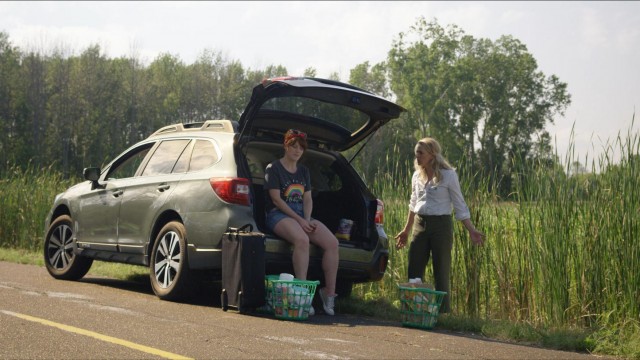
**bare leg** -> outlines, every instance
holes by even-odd
[[[309,237],[295,220],[289,218],[285,218],[277,223],[274,229],[275,234],[293,244],[294,247],[292,259],[295,275],[299,280],[306,280],[309,261]]]
[[[322,264],[325,280],[325,284],[324,293],[329,296],[335,295],[336,281],[337,273],[339,262],[338,241],[336,237],[330,232],[326,226],[317,220],[311,221],[316,224],[316,230],[312,233],[309,234],[309,240],[316,245],[323,249],[323,255]]]

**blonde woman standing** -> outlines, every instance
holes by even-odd
[[[407,220],[403,230],[395,236],[397,249],[406,246],[409,235],[412,230],[412,240],[409,248],[408,279],[420,278],[424,281],[425,268],[431,256],[436,290],[447,292],[439,312],[450,312],[449,289],[453,239],[453,229],[452,210],[455,209],[455,218],[463,223],[470,235],[471,241],[476,245],[483,245],[484,235],[475,228],[470,219],[470,212],[462,195],[458,177],[454,169],[441,154],[441,147],[435,139],[429,137],[419,140],[415,147],[415,171],[412,177],[411,195]]]

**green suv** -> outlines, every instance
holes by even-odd
[[[323,79],[286,77],[265,80],[254,88],[250,101],[239,121],[221,120],[171,125],[161,128],[146,139],[130,147],[103,168],[86,168],[83,175],[86,180],[57,195],[45,223],[44,259],[48,272],[57,279],[76,280],[82,278],[95,260],[141,265],[150,267],[150,280],[155,294],[162,299],[173,300],[188,296],[195,285],[196,273],[202,270],[219,279],[221,266],[221,237],[228,228],[249,224],[266,234],[266,273],[292,272],[291,245],[269,233],[264,224],[264,170],[266,165],[283,155],[283,133],[292,127],[307,133],[309,146],[301,161],[310,169],[314,204],[313,217],[322,221],[334,232],[343,218],[354,221],[350,239],[340,241],[340,258],[337,292],[347,297],[353,284],[382,279],[388,259],[388,240],[382,225],[383,204],[368,189],[354,169],[340,153],[359,143],[385,123],[399,116],[403,109],[390,101],[347,84]],[[321,251],[312,246],[308,278],[322,280]]]

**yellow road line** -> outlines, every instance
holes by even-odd
[[[190,358],[138,344],[117,338],[101,334],[91,331],[38,318],[27,315],[9,311],[1,310],[2,313],[30,321],[53,327],[70,332],[95,338],[99,340],[116,344],[165,358],[172,359],[190,359]]]

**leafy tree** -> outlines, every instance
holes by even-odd
[[[308,77],[316,77],[317,75],[317,71],[316,69],[312,67],[309,67],[304,70],[303,76]]]
[[[399,163],[405,163],[412,158],[414,152],[407,147],[407,150],[397,151],[397,144],[394,140],[398,138],[399,127],[398,124],[402,120],[395,120],[374,132],[367,141],[366,145],[360,151],[361,145],[357,146],[349,151],[345,154],[347,158],[351,158],[355,156],[353,164],[361,173],[365,179],[372,178],[377,175],[397,171]],[[384,62],[379,63],[372,66],[368,61],[357,65],[350,72],[349,83],[382,97],[392,100],[387,78],[387,68]],[[392,160],[385,157],[384,154],[393,154],[396,158]],[[361,152],[356,156],[357,150]]]
[[[408,111],[372,135],[363,149],[359,146],[344,154],[349,158],[360,152],[353,162],[366,179],[381,174],[405,177],[410,172],[415,140],[428,135],[438,137],[451,161],[469,160],[468,171],[475,173],[480,170],[492,177],[491,185],[503,184],[503,193],[508,193],[513,177],[527,178],[522,169],[537,162],[543,162],[552,170],[557,160],[551,153],[550,136],[544,129],[557,113],[562,113],[570,101],[565,85],[554,76],[547,77],[538,70],[536,62],[523,44],[509,36],[504,36],[495,41],[473,38],[455,26],[444,27],[421,18],[407,33],[400,33],[389,52],[387,61],[376,64],[365,62],[352,69],[348,82],[403,105]],[[0,33],[0,158],[3,162],[47,164],[57,161],[66,174],[77,173],[84,166],[101,164],[129,145],[167,124],[221,118],[238,120],[250,96],[252,87],[265,78],[288,75],[287,69],[280,65],[270,65],[263,69],[245,69],[239,61],[227,59],[218,52],[205,50],[193,64],[186,65],[176,55],[162,54],[146,67],[135,57],[108,59],[97,45],[90,46],[78,56],[69,56],[59,49],[49,56],[37,51],[24,54],[10,44],[8,34]],[[309,66],[302,75],[316,77],[316,69]],[[352,127],[356,120],[345,117],[344,127]],[[522,159],[523,168],[515,168],[515,159]],[[332,73],[328,78],[339,79],[338,74]]]
[[[76,158],[71,169],[77,174],[85,167],[103,163],[109,155],[122,149],[125,145],[126,136],[123,132],[127,106],[123,85],[124,77],[121,67],[116,66],[117,62],[108,59],[97,44],[88,48],[73,62],[71,76],[72,94],[76,102],[71,119],[72,123],[71,150],[76,154]]]
[[[333,72],[329,74],[328,79],[336,81],[340,81],[340,76],[338,72]]]
[[[146,77],[144,71],[144,67],[134,51],[131,56],[124,58],[116,59],[113,65],[120,77],[122,91],[121,95],[123,103],[125,107],[124,114],[123,140],[128,144],[132,144],[142,139],[147,135],[141,127],[142,120],[145,116],[144,109],[146,85]]]
[[[32,161],[36,167],[40,166],[44,161],[41,157],[42,143],[42,138],[47,118],[46,108],[48,100],[48,96],[45,83],[47,67],[47,60],[45,56],[39,53],[31,52],[22,58],[21,74],[23,83],[22,84],[25,96],[25,102],[17,115],[14,127],[16,134],[13,151],[15,152],[16,160],[20,162],[25,161]]]
[[[74,61],[65,57],[61,49],[54,53],[48,60],[49,64],[47,74],[47,94],[49,94],[47,101],[47,114],[45,148],[45,156],[50,159],[59,159],[63,172],[68,176],[70,172],[70,159],[77,153],[71,147],[74,139],[78,137],[77,130],[74,119],[78,117],[81,112],[80,107],[80,99],[73,93],[72,82],[72,69]]]
[[[367,61],[358,65],[350,71],[349,83],[385,98],[390,98],[391,95],[386,76],[386,65],[384,62],[372,65]]]
[[[220,53],[209,51],[204,51],[194,64],[187,66],[183,92],[183,105],[182,116],[184,121],[201,121],[217,118],[219,113],[215,99],[222,90],[219,85],[220,75],[223,71],[225,64],[225,60]]]
[[[165,125],[181,121],[181,93],[183,86],[185,67],[183,63],[177,56],[165,53],[158,56],[149,66],[147,73],[149,83],[146,95],[149,101],[148,118],[142,120],[147,122],[146,131],[147,135]]]
[[[25,96],[21,82],[22,77],[20,73],[21,69],[21,54],[18,48],[13,46],[10,41],[7,33],[0,32],[0,174],[5,170],[5,166],[10,162],[16,162],[16,153],[12,150],[16,148],[17,142],[21,142],[25,140],[20,138],[16,131],[16,127],[20,122],[24,121],[26,102]]]
[[[450,160],[456,162],[466,156],[472,159],[478,168],[491,177],[491,184],[500,183],[503,195],[509,192],[515,159],[533,160],[539,157],[550,159],[550,137],[545,129],[546,123],[552,123],[555,114],[562,114],[570,102],[570,96],[566,91],[566,85],[553,75],[548,77],[538,70],[537,63],[524,44],[510,36],[502,36],[496,42],[486,39],[475,39],[454,25],[444,28],[435,21],[428,22],[420,17],[409,33],[400,33],[388,55],[388,64],[391,90],[396,94],[398,102],[408,109],[401,133],[412,137],[401,141],[430,136],[437,138],[443,146]]]

